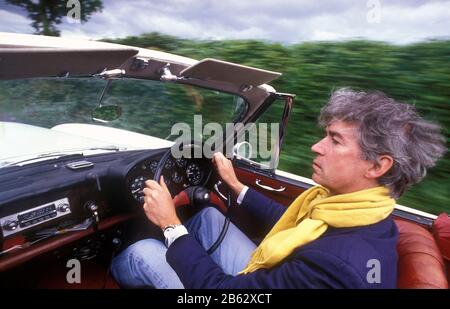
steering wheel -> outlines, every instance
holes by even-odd
[[[228,208],[224,203],[214,192],[210,191],[203,187],[197,186],[190,186],[176,195],[173,199],[175,207],[186,205],[190,205],[197,208],[201,208],[210,202],[216,206],[225,216],[224,224],[220,233],[216,240],[206,251],[208,254],[212,254],[220,245],[226,234],[230,223],[230,219],[228,211],[229,207],[231,204],[231,199],[230,190],[227,199]],[[154,179],[158,183],[167,161],[172,158],[172,147],[161,158],[156,168]],[[202,147],[194,142],[187,145],[182,144],[181,142],[180,147],[190,146],[193,151],[196,147]],[[211,163],[209,160],[209,173],[204,183],[208,181],[212,173],[213,168]],[[191,157],[195,157],[192,152],[191,150]]]
[[[227,207],[222,199],[218,195],[202,186],[190,186],[179,192],[170,192],[175,194],[173,200],[176,207],[188,205],[199,209],[210,203],[216,205],[221,212],[225,214],[227,211]],[[159,161],[154,174],[154,179],[158,184],[167,161],[173,159],[172,148],[169,148],[164,154]],[[194,142],[187,143],[189,144],[181,143],[180,146],[180,153],[184,153],[185,147],[190,147],[190,157],[195,159],[194,153],[196,148],[202,149],[202,145]],[[210,160],[207,164],[208,168],[208,174],[203,176],[203,183],[206,183],[210,178],[213,171],[213,167]],[[201,160],[208,160],[205,158],[201,158]]]

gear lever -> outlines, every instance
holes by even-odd
[[[207,189],[203,187],[199,186],[194,186],[187,188],[185,191],[187,194],[191,205],[198,209],[205,207],[210,201],[210,191]]]

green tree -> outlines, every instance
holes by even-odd
[[[72,7],[67,1],[49,0],[41,0],[37,1],[27,0],[6,0],[7,3],[24,8],[28,13],[28,18],[34,22],[30,23],[35,30],[35,34],[54,36],[59,36],[61,32],[57,29],[57,25],[61,24],[63,16],[66,16],[69,11]],[[83,23],[88,21],[92,13],[103,10],[103,5],[101,0],[84,0],[80,2],[81,6],[80,15],[80,22]]]

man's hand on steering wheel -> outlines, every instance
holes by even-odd
[[[239,194],[245,186],[237,179],[231,160],[227,159],[221,152],[217,152],[213,154],[212,162],[219,176],[231,190],[235,195],[239,195]]]
[[[153,180],[148,180],[145,182],[146,186],[143,191],[144,193],[144,202],[143,208],[148,219],[153,223],[161,228],[161,229],[168,225],[176,224],[180,224],[181,222],[178,217],[175,210],[175,206],[170,193],[165,183],[162,174],[160,178],[159,184]]]
[[[148,219],[153,223],[163,229],[166,225],[180,224],[181,222],[176,213],[176,207],[182,205],[193,202],[194,196],[190,196],[186,193],[188,190],[181,192],[173,199],[162,175],[162,169],[167,158],[169,158],[170,152],[161,159],[159,164],[160,168],[159,172],[155,173],[155,178],[159,176],[159,183],[154,180],[147,180],[145,183],[146,187],[143,189],[144,197],[144,203],[143,208]],[[225,157],[222,153],[218,152],[213,155],[212,162],[218,175],[222,180],[231,190],[237,197],[244,187],[244,186],[237,178],[231,161]],[[223,201],[211,192],[209,200],[216,205],[224,213],[228,210]]]

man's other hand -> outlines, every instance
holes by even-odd
[[[180,224],[181,222],[177,216],[175,209],[175,206],[170,193],[164,181],[163,175],[161,176],[159,184],[153,180],[148,180],[145,182],[146,186],[143,191],[145,204],[144,202],[143,208],[148,219],[156,225],[163,229],[166,225],[176,224]]]
[[[217,172],[221,179],[225,182],[235,195],[239,195],[242,190],[244,186],[237,178],[231,161],[224,156],[221,152],[217,152],[213,154],[212,162]]]

